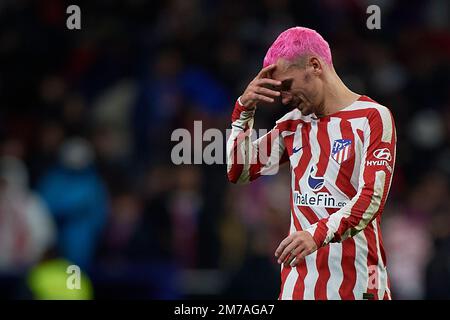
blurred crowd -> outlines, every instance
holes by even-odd
[[[258,2],[197,0],[145,1],[87,1],[81,3],[81,30],[67,30],[66,23],[68,3],[62,0],[2,0],[0,7],[0,298],[37,299],[55,297],[55,284],[65,280],[67,266],[75,264],[81,268],[87,284],[81,293],[72,293],[74,298],[136,298],[165,299],[209,297],[276,299],[279,288],[279,269],[273,257],[274,250],[287,233],[289,226],[289,168],[282,168],[278,175],[265,177],[247,186],[235,186],[227,182],[225,165],[173,165],[170,156],[172,131],[177,128],[193,130],[193,120],[202,120],[203,129],[218,128],[225,132],[235,100],[261,67],[265,52],[279,32],[297,24],[315,29],[330,43],[335,69],[352,90],[367,95],[392,109],[396,122],[398,138],[396,170],[382,225],[394,299],[450,299],[450,5],[447,0],[409,1],[322,0],[318,1],[263,0]],[[281,107],[277,110],[259,108],[254,127],[271,129],[275,120],[288,111]],[[381,30],[367,30],[366,7],[377,3],[381,9]]]

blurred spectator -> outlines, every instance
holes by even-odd
[[[104,234],[102,246],[100,250],[100,256],[103,261],[108,261],[108,263],[116,263],[120,264],[132,262],[152,261],[155,256],[152,230],[148,228],[147,221],[144,221],[142,203],[138,196],[130,192],[124,192],[114,196],[112,200],[111,213]]]
[[[198,264],[198,258],[199,238],[198,234],[199,220],[199,215],[204,204],[203,196],[200,192],[201,174],[195,167],[184,166],[179,168],[176,173],[176,180],[174,188],[172,192],[170,201],[169,212],[173,229],[172,233],[173,237],[172,243],[175,260],[184,268],[195,268]]]
[[[386,219],[384,225],[385,239],[387,254],[387,259],[389,274],[392,283],[393,299],[423,299],[425,292],[425,283],[424,272],[431,253],[432,247],[430,238],[423,220],[407,211],[400,211],[396,213],[386,209]],[[393,214],[392,218],[387,216]]]
[[[432,220],[432,233],[434,240],[434,250],[428,263],[425,275],[426,279],[425,295],[424,298],[429,299],[450,299],[450,261],[449,257],[450,249],[450,217],[449,213],[450,209],[450,203],[448,203],[446,207],[441,208],[441,210],[437,211]]]
[[[432,171],[424,175],[417,186],[411,190],[404,205],[398,206],[393,210],[388,209],[385,214],[384,228],[386,248],[388,257],[388,265],[392,282],[393,292],[397,299],[424,299],[426,291],[426,267],[433,253],[433,239],[430,230],[434,216],[444,208],[447,208],[449,187],[446,176]]]
[[[28,176],[26,168],[21,160],[11,157],[0,157],[0,164],[0,273],[20,273],[39,261],[46,250],[53,246],[56,239],[56,230],[51,216],[45,204],[40,197],[29,189],[28,182]]]
[[[97,259],[97,267],[93,275],[97,283],[97,293],[100,297],[117,298],[123,297],[122,289],[133,293],[128,295],[128,298],[174,299],[180,296],[175,282],[178,272],[178,266],[172,258],[170,245],[171,235],[169,223],[170,216],[167,210],[168,202],[163,193],[153,192],[157,190],[148,190],[152,195],[147,203],[131,188],[122,185],[122,190],[112,196],[112,207],[108,222],[99,247]],[[155,188],[159,184],[152,182],[151,186]],[[162,182],[161,182],[161,191],[165,190]],[[115,289],[111,290],[112,284]]]
[[[47,203],[56,221],[58,229],[58,245],[62,256],[68,259],[82,268],[87,268],[91,264],[99,234],[103,228],[108,210],[108,196],[102,180],[98,175],[94,166],[94,155],[90,143],[80,138],[75,138],[65,142],[61,150],[60,163],[49,169],[48,173],[44,174],[39,183],[39,192]]]

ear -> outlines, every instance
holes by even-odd
[[[314,74],[319,75],[321,74],[323,70],[322,66],[322,62],[317,58],[315,57],[311,57],[309,63],[312,68]]]

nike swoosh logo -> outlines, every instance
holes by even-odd
[[[292,151],[294,153],[298,153],[296,152],[300,151],[303,147],[304,146],[297,148],[294,147]]]

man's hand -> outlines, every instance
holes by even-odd
[[[280,86],[282,82],[268,78],[270,72],[274,70],[277,65],[273,64],[262,69],[258,74],[249,84],[244,92],[240,98],[241,103],[248,109],[254,108],[258,102],[263,102],[272,103],[275,101],[274,98],[280,96],[280,91],[272,90],[264,86]]]
[[[280,244],[276,250],[275,255],[278,259],[278,264],[284,263],[290,265],[291,267],[295,267],[301,259],[312,253],[318,249],[316,244],[311,234],[305,231],[299,231],[293,233],[284,239]]]

